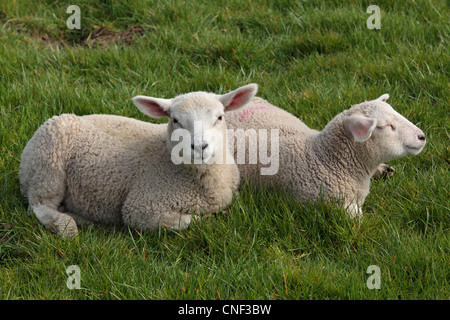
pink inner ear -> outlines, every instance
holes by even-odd
[[[372,122],[368,120],[364,120],[360,119],[362,120],[357,120],[352,122],[349,127],[352,134],[357,141],[362,141],[368,138],[370,132],[369,131],[372,126],[373,122]]]
[[[158,117],[167,117],[170,115],[165,111],[164,111],[160,105],[152,101],[145,100],[141,100],[139,101],[143,107],[151,116]]]
[[[226,107],[227,111],[232,110],[241,106],[245,103],[247,99],[248,91],[242,91],[244,92],[240,92],[235,95],[229,105]]]
[[[367,136],[368,132],[368,127],[362,126],[359,122],[359,124],[353,127],[353,133],[355,137],[359,139],[363,139]]]

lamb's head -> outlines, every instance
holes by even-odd
[[[181,161],[185,163],[208,163],[213,157],[215,162],[223,163],[228,150],[225,140],[227,136],[226,131],[225,113],[242,107],[250,101],[255,95],[257,91],[257,84],[249,84],[228,93],[221,95],[205,92],[193,92],[177,96],[171,99],[165,99],[142,96],[137,96],[133,98],[134,104],[145,114],[154,118],[169,117],[168,130],[168,147],[171,152],[177,148],[177,155],[182,150]],[[233,158],[228,156],[227,160]]]
[[[386,162],[395,159],[408,155],[416,155],[420,153],[426,144],[425,134],[421,130],[393,109],[386,101],[390,97],[386,93],[377,99],[353,106],[346,114],[344,121],[345,127],[350,136],[357,142],[365,143],[367,151],[376,163]]]

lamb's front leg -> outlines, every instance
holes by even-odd
[[[155,197],[143,194],[140,185],[131,190],[123,204],[121,210],[121,215],[123,223],[131,228],[139,230],[157,231],[161,226],[179,230],[186,229],[189,225],[192,219],[192,216],[190,212],[181,212],[176,209],[178,208],[172,208],[168,202],[164,197]]]
[[[354,201],[351,202],[345,206],[345,209],[347,213],[351,218],[355,218],[362,217],[363,214],[361,205]]]
[[[155,212],[152,210],[145,210],[150,208],[143,206],[139,208],[128,208],[125,205],[122,212],[122,218],[125,225],[138,230],[143,230],[156,231],[160,227],[167,227],[176,230],[182,230],[188,228],[188,227],[192,219],[192,214],[185,214],[175,211],[169,211]]]
[[[163,214],[162,213],[160,221],[160,225],[176,230],[182,230],[187,229],[192,219],[192,215],[190,214],[184,214],[176,212],[167,212]]]

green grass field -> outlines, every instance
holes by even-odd
[[[211,1],[107,1],[3,0],[0,5],[0,299],[450,299],[449,122],[449,11],[445,1],[270,1],[243,0]],[[37,128],[49,117],[63,113],[87,114],[102,113],[121,115],[149,121],[130,101],[137,94],[168,98],[181,93],[200,90],[222,93],[251,82],[258,83],[260,96],[298,116],[310,127],[321,130],[334,115],[354,104],[390,93],[390,105],[425,132],[428,144],[420,155],[390,162],[397,171],[392,179],[374,181],[364,207],[365,217],[360,221],[349,219],[339,207],[327,204],[301,205],[277,190],[258,190],[244,182],[238,198],[231,204],[226,215],[195,221],[188,230],[176,232],[164,228],[155,233],[97,227],[83,227],[77,240],[65,241],[50,233],[33,216],[29,216],[19,188],[18,173],[21,152]],[[66,8],[75,3],[81,8],[81,30],[68,30]],[[381,8],[381,29],[368,30],[366,8],[375,3]],[[81,289],[68,290],[66,269],[73,264],[80,268]],[[366,284],[369,265],[380,266],[381,289],[370,290]]]

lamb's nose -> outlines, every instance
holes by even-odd
[[[422,133],[418,135],[418,139],[422,141],[425,141],[425,135]]]

